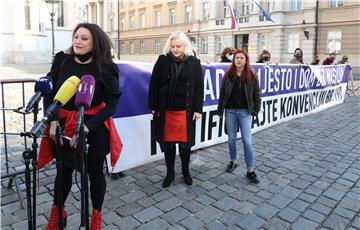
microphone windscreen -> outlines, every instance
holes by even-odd
[[[77,90],[80,80],[77,76],[71,76],[64,82],[56,94],[54,98],[54,101],[58,101],[61,105],[62,106],[66,104],[75,94]]]
[[[81,79],[76,96],[75,100],[75,104],[78,108],[81,104],[82,105],[86,108],[88,108],[92,105],[91,104],[93,98],[95,87],[95,78],[91,75],[85,75],[81,77]]]
[[[35,92],[41,92],[41,96],[46,96],[50,95],[51,92],[53,88],[53,84],[52,79],[50,76],[46,76],[38,79],[35,84]]]

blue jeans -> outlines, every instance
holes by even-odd
[[[230,153],[230,160],[236,160],[237,158],[236,142],[237,136],[237,129],[240,125],[241,136],[244,148],[244,155],[247,168],[248,171],[252,171],[254,167],[253,158],[252,139],[251,130],[251,126],[252,120],[250,115],[248,109],[225,109],[225,118],[228,135],[228,141]]]

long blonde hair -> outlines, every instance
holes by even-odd
[[[190,41],[186,35],[181,31],[176,31],[172,33],[171,34],[167,40],[163,49],[163,53],[164,55],[168,54],[171,50],[170,44],[172,40],[178,39],[179,38],[185,47],[185,52],[184,50],[185,55],[189,56],[193,56],[194,55],[192,47]]]

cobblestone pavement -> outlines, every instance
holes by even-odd
[[[167,190],[161,187],[166,168],[163,160],[125,171],[126,176],[117,180],[107,177],[107,190],[103,210],[103,229],[268,229],[360,229],[360,129],[359,125],[360,103],[360,96],[346,97],[345,103],[320,112],[274,126],[253,135],[256,168],[260,181],[258,185],[249,184],[245,176],[246,171],[243,156],[239,154],[239,167],[231,173],[226,173],[225,169],[229,156],[227,144],[221,144],[199,150],[192,154],[190,166],[194,181],[193,185],[189,187],[182,182],[180,160],[178,156],[176,162],[176,177],[174,182]],[[6,189],[8,179],[2,179],[1,184],[1,229],[27,229],[27,210],[21,208],[14,188]],[[52,200],[55,171],[54,166],[49,166],[48,170],[39,174],[39,189],[37,193],[37,226],[42,229],[47,221]],[[77,229],[79,224],[80,194],[78,188],[74,185],[66,203],[66,208],[69,213],[67,229]],[[10,142],[10,167],[19,169],[23,166],[21,154],[22,148],[21,139]],[[243,149],[240,139],[237,143],[239,149]],[[22,182],[21,187],[25,197],[25,187]],[[23,182],[24,176],[18,178]]]

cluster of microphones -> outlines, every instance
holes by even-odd
[[[75,104],[78,108],[78,117],[76,127],[77,133],[80,129],[80,125],[83,118],[84,109],[90,107],[93,98],[95,87],[95,78],[91,75],[85,75],[81,77],[81,81],[77,76],[72,76],[67,79],[61,86],[54,97],[53,102],[45,111],[44,116],[42,120],[36,122],[30,131],[30,135],[34,137],[40,137],[43,133],[45,127],[50,121],[54,114],[57,109],[64,106],[76,93]],[[49,97],[53,89],[53,84],[51,76],[42,77],[35,82],[35,94],[33,95],[25,108],[25,113],[33,110],[34,106],[37,105],[41,98],[42,97]]]

